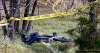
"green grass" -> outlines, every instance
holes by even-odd
[[[63,33],[68,30],[76,27],[78,22],[73,19],[77,19],[77,17],[73,18],[74,17],[57,17],[59,18],[46,19],[34,21],[32,23],[32,28],[33,26],[32,31],[37,31],[41,33],[42,34],[52,34],[54,32],[58,32],[56,33],[60,34],[66,35],[66,33]]]
[[[51,53],[53,52],[44,45],[45,44],[39,43],[34,43],[31,45],[27,47],[30,48],[35,52],[38,53]]]

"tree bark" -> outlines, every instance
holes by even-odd
[[[29,16],[29,12],[30,2],[32,0],[26,0],[26,4],[25,8],[24,17],[25,17]],[[22,26],[22,30],[25,31],[27,30],[27,27],[28,21],[24,20]]]
[[[19,8],[19,4],[18,6],[19,0],[10,0],[10,17],[17,17],[17,19],[20,15],[20,14],[19,11],[20,13]],[[9,31],[8,35],[11,40],[12,40],[16,30],[17,32],[19,27],[19,26],[18,22],[19,24],[19,21],[9,21],[9,26],[8,27]]]
[[[90,25],[89,32],[91,34],[95,32],[96,32],[96,25],[95,27],[96,21],[95,22],[96,16],[96,8],[94,7],[90,7],[89,17],[89,21]]]
[[[31,16],[34,16],[35,9],[37,5],[37,0],[35,0],[33,6],[31,14]],[[32,21],[29,21],[27,28],[27,32],[30,30]]]
[[[10,18],[6,7],[5,0],[2,0],[2,3],[4,10],[6,17],[7,20]],[[4,26],[2,27],[3,29],[4,37],[4,39],[7,34],[8,36],[7,32],[8,34],[7,29],[8,28],[5,28],[9,26]]]
[[[95,46],[97,46],[95,45],[95,41],[96,41],[96,26],[97,26],[97,23],[96,23],[96,8],[95,8],[94,4],[90,4],[90,9],[89,9],[90,11],[89,11],[89,22],[87,26],[87,29],[86,29],[87,31],[85,31],[86,35],[81,36],[81,40],[83,40],[81,42],[83,41],[83,44],[80,44],[80,48],[81,48],[81,50],[87,50],[88,49],[88,50],[91,50],[92,49],[92,50],[95,49]],[[91,2],[94,2],[93,0],[90,1],[90,0],[89,1],[91,3]],[[85,47],[85,46],[87,46]],[[84,48],[85,48],[85,49]]]
[[[92,5],[91,3],[90,7],[89,18],[89,28],[88,35],[86,35],[90,37],[88,38],[89,40],[90,46],[91,48],[95,48],[96,47],[95,43],[97,34],[96,36],[97,33],[96,32],[97,23],[96,22],[96,8],[93,3]],[[91,2],[93,2],[92,0]]]
[[[4,10],[6,17],[7,20],[10,18],[6,7],[5,0],[2,0],[2,3]]]
[[[15,0],[15,2],[14,2],[16,7],[14,8],[16,8],[15,11],[16,11],[14,17],[19,18],[20,16],[20,14],[19,3],[20,0]],[[15,33],[16,32],[20,31],[19,30],[19,21],[15,21],[14,24]]]

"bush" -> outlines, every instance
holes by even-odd
[[[100,39],[96,40],[96,45],[99,46],[100,46]]]

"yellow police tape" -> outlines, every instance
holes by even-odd
[[[57,17],[62,16],[71,16],[75,14],[74,12],[64,12],[60,13],[62,12],[56,12],[58,13],[53,13],[44,15],[32,16],[26,17],[14,18],[16,17],[11,17],[8,21],[11,20],[37,20],[44,19]],[[2,20],[1,19],[0,24],[7,23],[7,21],[8,20]]]
[[[7,20],[1,20],[0,23],[1,24],[7,23]]]
[[[51,18],[62,16],[70,16],[75,14],[72,12],[68,13],[70,12],[62,12],[64,13],[59,12],[57,13],[55,13],[43,15],[34,16],[24,17],[17,18],[13,17],[10,18],[10,20],[38,20],[42,19]]]

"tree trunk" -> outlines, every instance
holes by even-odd
[[[33,6],[31,14],[31,16],[34,16],[35,9],[37,5],[37,0],[35,0]],[[27,33],[30,29],[32,21],[29,21],[27,28]]]
[[[26,0],[26,4],[25,8],[24,17],[27,17],[29,15],[29,11],[30,3],[31,0]],[[24,31],[28,30],[27,29],[27,27],[28,21],[24,20],[23,22],[22,29]]]
[[[20,14],[19,11],[20,13],[19,9],[19,5],[18,4],[19,0],[10,0],[10,17],[19,17],[20,15]],[[15,29],[17,32],[18,30],[19,23],[18,25],[19,21],[14,21],[16,22],[12,21],[9,21],[9,26],[8,27],[9,31],[8,35],[11,40],[12,40],[15,33]]]
[[[10,18],[6,7],[5,0],[2,0],[2,3],[4,10],[6,17],[7,20]]]
[[[82,39],[81,43],[83,40],[83,44],[80,44],[81,51],[82,50],[92,50],[90,49],[94,50],[95,48],[96,34],[96,25],[97,27],[96,18],[96,9],[94,5],[95,4],[90,4],[89,18],[89,22],[86,30],[88,31],[85,31],[86,35],[83,35],[81,41]],[[94,2],[92,1],[88,0],[90,1],[88,2]],[[84,49],[84,48],[85,48],[86,49]]]
[[[90,25],[89,32],[91,34],[95,32],[96,32],[96,19],[95,21],[96,17],[96,8],[95,7],[91,7],[90,9],[89,16],[89,21]]]
[[[20,0],[15,0],[15,2],[14,2],[16,7],[14,8],[16,8],[15,11],[16,11],[14,15],[14,17],[19,18],[20,16],[20,14],[19,3]],[[15,21],[14,24],[15,33],[16,32],[20,31],[19,30],[19,21]]]
[[[96,33],[96,29],[97,25],[96,20],[96,8],[93,3],[90,7],[89,18],[89,29],[88,34],[89,38],[87,39],[89,39],[90,47],[93,48],[95,47],[96,35],[97,37]]]
[[[2,0],[2,3],[4,10],[6,17],[7,20],[10,18],[6,7],[5,0]],[[7,32],[7,28],[6,27],[8,26],[3,26],[2,29],[3,27],[4,38],[7,34],[8,36]]]

